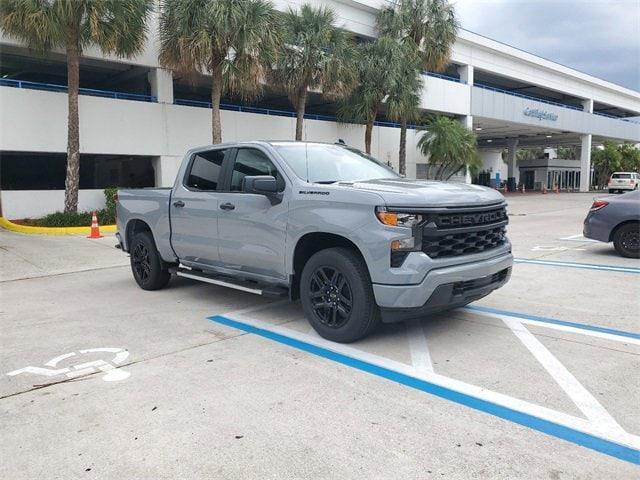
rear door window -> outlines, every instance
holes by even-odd
[[[214,191],[218,189],[218,184],[221,179],[220,176],[224,160],[228,150],[215,150],[197,153],[193,159],[186,180],[186,186],[191,189],[206,191]]]
[[[631,174],[627,173],[617,173],[613,174],[612,178],[621,179],[629,179],[631,178]]]

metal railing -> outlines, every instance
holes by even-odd
[[[583,111],[582,107],[579,107],[574,105],[557,102],[529,95],[522,94],[520,93],[491,86],[480,83],[474,83],[474,87],[482,88],[483,89],[505,94],[538,102],[570,109],[578,111]]]
[[[597,115],[622,121],[635,124],[640,124],[640,120],[636,120],[632,119],[617,117],[613,115],[604,113],[602,112],[593,112],[594,115]]]
[[[432,72],[424,71],[423,74],[424,75],[437,78],[455,82],[463,84],[467,84],[467,83],[459,78],[443,74]]]
[[[296,114],[294,111],[266,108],[247,106],[235,104],[221,103],[220,106],[221,110],[225,110],[275,116],[281,116],[295,118]],[[173,104],[184,106],[207,108],[212,108],[211,102],[185,99],[175,99]],[[305,113],[304,118],[306,119],[337,122],[338,121],[336,116],[309,113]],[[394,128],[401,128],[400,123],[385,121],[375,121],[373,125]],[[417,129],[416,125],[408,125],[408,129]]]
[[[83,95],[126,100],[157,103],[157,96],[87,88],[79,88],[79,94]],[[55,92],[67,92],[67,86],[56,84],[4,78],[0,78],[0,86]],[[581,107],[548,100],[503,89],[479,83],[473,83],[476,87],[551,105],[583,112]],[[221,109],[244,112],[280,116],[295,117],[295,112],[283,110],[228,104],[221,104]],[[174,104],[180,105],[211,108],[211,103],[207,102],[183,99],[175,99]],[[638,120],[623,118],[600,112],[593,112],[592,114],[634,124],[640,124]],[[465,84],[461,79],[454,77],[432,72],[423,72],[425,75]],[[305,118],[317,120],[336,121],[336,117],[332,116],[316,114],[305,114]],[[374,125],[400,128],[400,123],[382,121],[376,121]],[[409,128],[416,129],[416,125],[410,125]]]
[[[83,95],[126,100],[149,102],[157,102],[157,97],[155,96],[122,92],[104,90],[87,88],[79,88],[79,94]],[[4,78],[0,78],[0,86],[55,92],[67,92],[68,89],[66,85],[53,84]]]

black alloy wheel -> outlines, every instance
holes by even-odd
[[[621,256],[629,258],[640,258],[640,223],[628,223],[617,228],[613,236],[614,247]]]
[[[331,328],[341,328],[349,319],[352,311],[353,303],[353,296],[351,288],[344,274],[334,267],[326,266],[321,266],[312,274],[310,288],[308,293],[314,313],[322,324]]]
[[[170,275],[158,252],[151,232],[144,231],[137,234],[131,239],[130,250],[130,261],[132,273],[137,284],[144,290],[155,290],[160,289],[167,285],[170,279]]]
[[[151,263],[148,248],[142,243],[137,243],[131,255],[132,255],[132,266],[135,272],[142,283],[146,283],[150,277],[151,267]]]
[[[367,267],[360,253],[355,249],[343,247],[333,247],[316,252],[305,263],[300,276],[300,298],[305,315],[311,325],[318,334],[328,340],[344,343],[354,342],[365,337],[374,331],[380,320],[379,310],[375,300],[372,284]]]

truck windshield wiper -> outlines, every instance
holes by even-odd
[[[339,182],[341,180],[325,180],[321,181],[316,181],[312,183],[319,184],[330,184]]]

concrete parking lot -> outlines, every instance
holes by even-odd
[[[618,257],[612,247],[581,238],[582,221],[594,196],[587,194],[509,195],[509,233],[517,260],[508,286],[467,308],[413,322],[385,325],[371,338],[347,346],[328,343],[309,330],[299,304],[268,300],[246,293],[174,278],[166,290],[143,292],[133,282],[126,255],[115,249],[113,235],[96,241],[80,237],[27,236],[0,231],[0,346],[0,423],[2,427],[0,478],[375,478],[493,478],[533,478],[566,479],[638,478],[640,455],[640,261]]]

